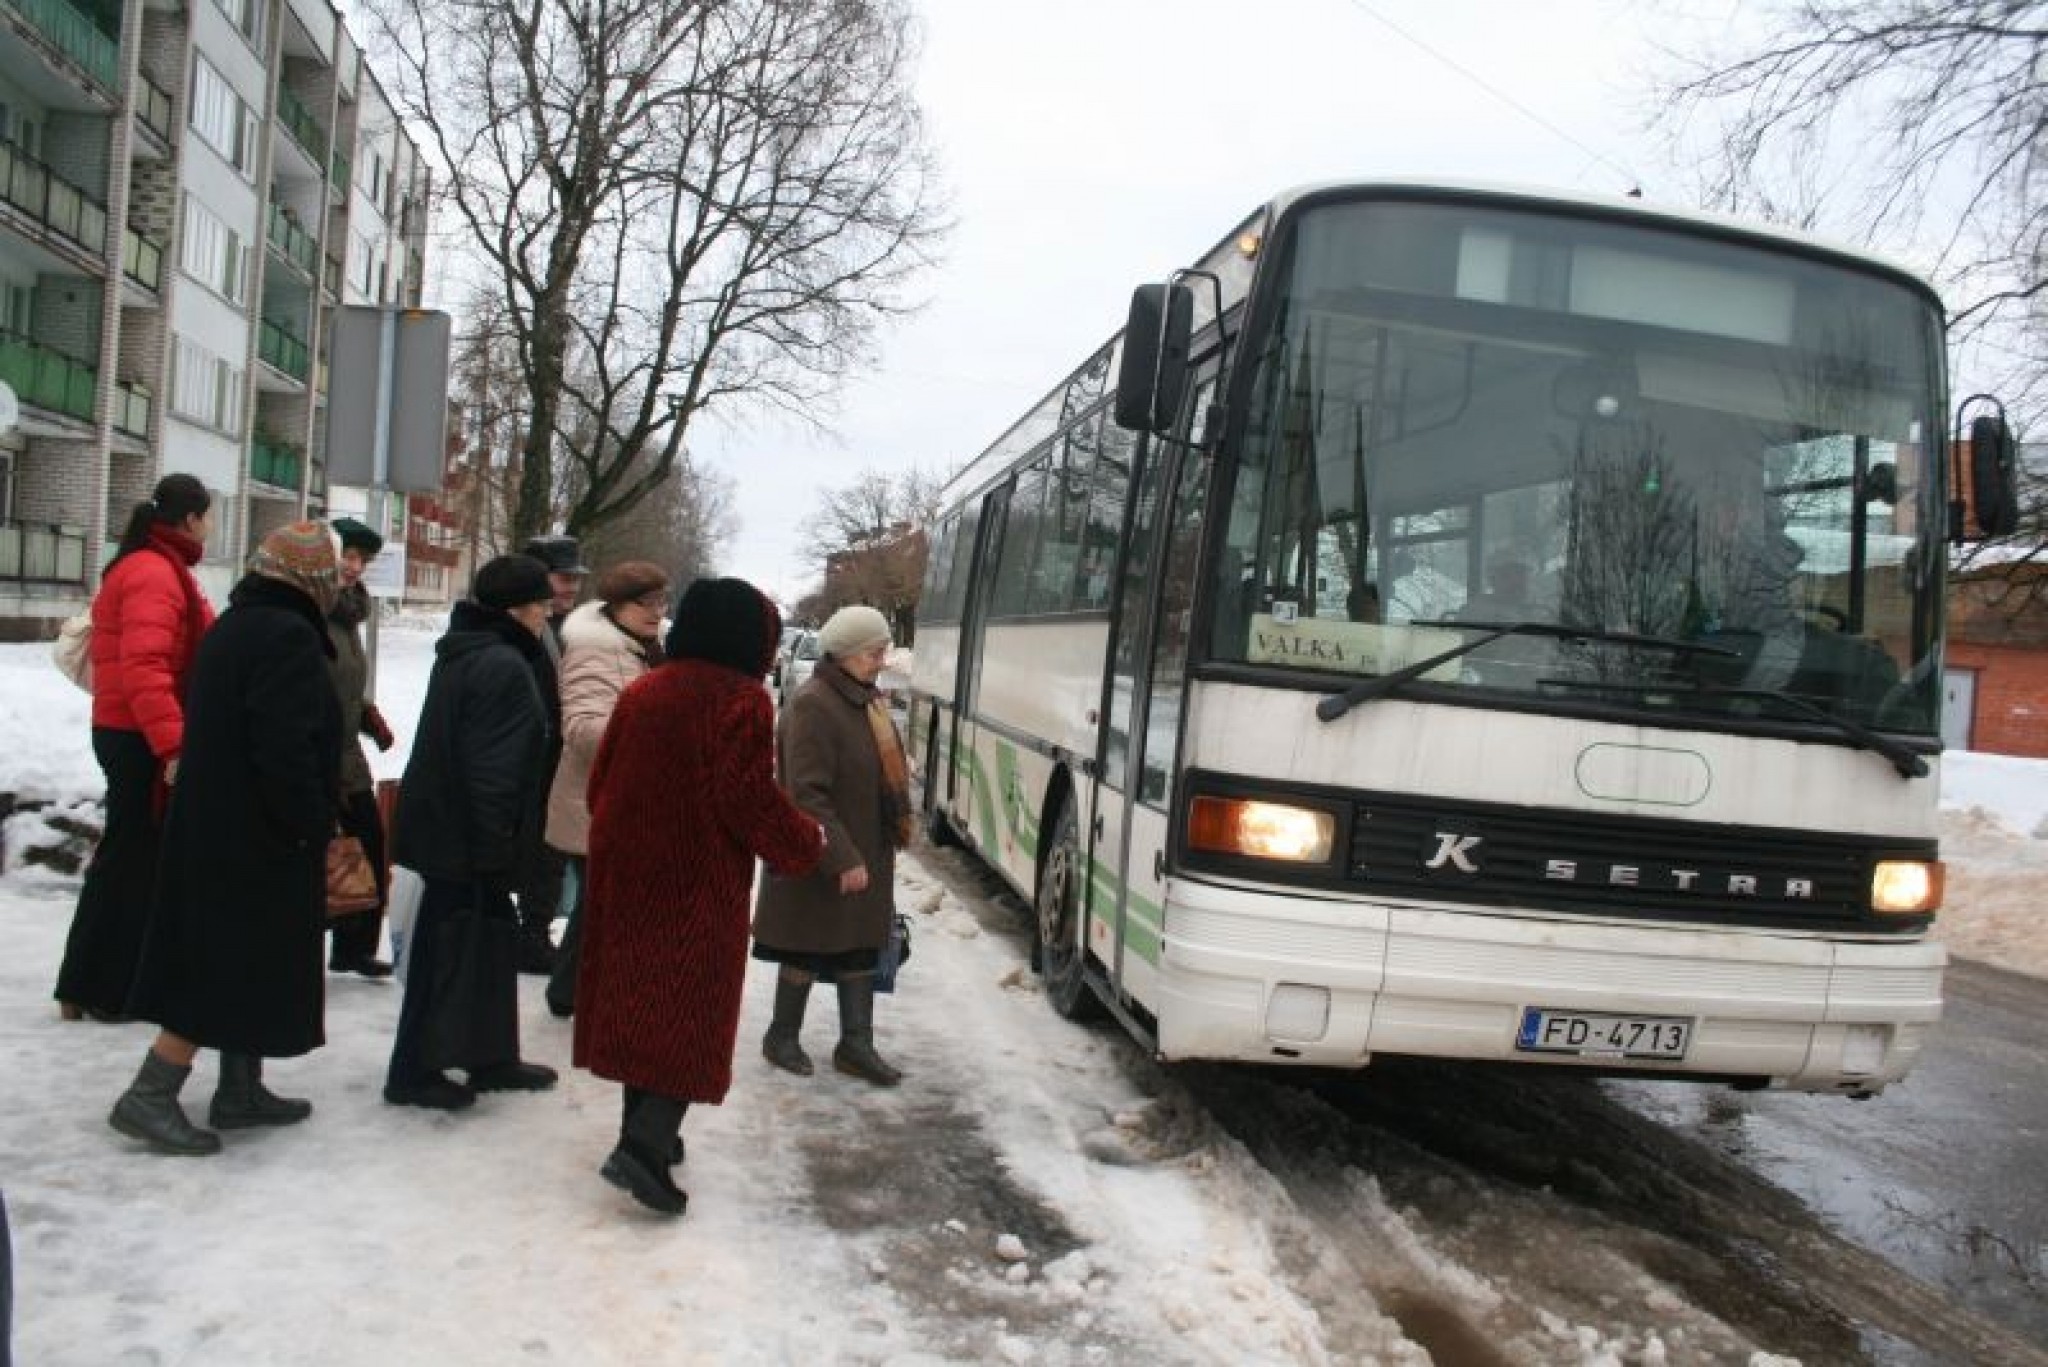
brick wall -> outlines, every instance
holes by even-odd
[[[2023,647],[1951,641],[1944,662],[1950,670],[1968,669],[1976,676],[1970,747],[1974,750],[2025,757],[2048,758],[2048,651]]]

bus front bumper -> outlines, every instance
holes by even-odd
[[[1269,893],[1179,878],[1169,883],[1158,981],[1158,1046],[1162,1056],[1360,1067],[1377,1053],[1754,1080],[1799,1090],[1871,1094],[1906,1074],[1940,1013],[1944,948],[1932,939],[1881,942],[1504,914],[1496,909],[1458,911]],[[1532,1010],[1554,1017],[1687,1022],[1682,1057],[1636,1058],[1613,1053],[1537,1051],[1524,1038]]]

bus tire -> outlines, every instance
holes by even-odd
[[[1097,1017],[1102,1009],[1085,977],[1086,948],[1081,939],[1083,898],[1086,874],[1085,854],[1080,844],[1073,801],[1061,802],[1040,866],[1034,918],[1034,959],[1040,971],[1046,999],[1064,1019],[1083,1020]]]

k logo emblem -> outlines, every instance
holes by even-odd
[[[1461,835],[1454,832],[1439,831],[1434,834],[1438,843],[1435,851],[1425,862],[1425,869],[1436,870],[1451,867],[1468,874],[1478,874],[1480,869],[1474,855],[1483,842],[1484,837],[1475,835]]]

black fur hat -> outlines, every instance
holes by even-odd
[[[501,555],[487,562],[475,573],[471,597],[481,606],[502,611],[550,599],[552,595],[546,566],[535,558],[524,555]]]
[[[687,658],[705,660],[757,678],[765,676],[781,633],[781,616],[772,602],[749,582],[736,578],[700,578],[689,585],[677,607],[663,648],[667,659]]]

